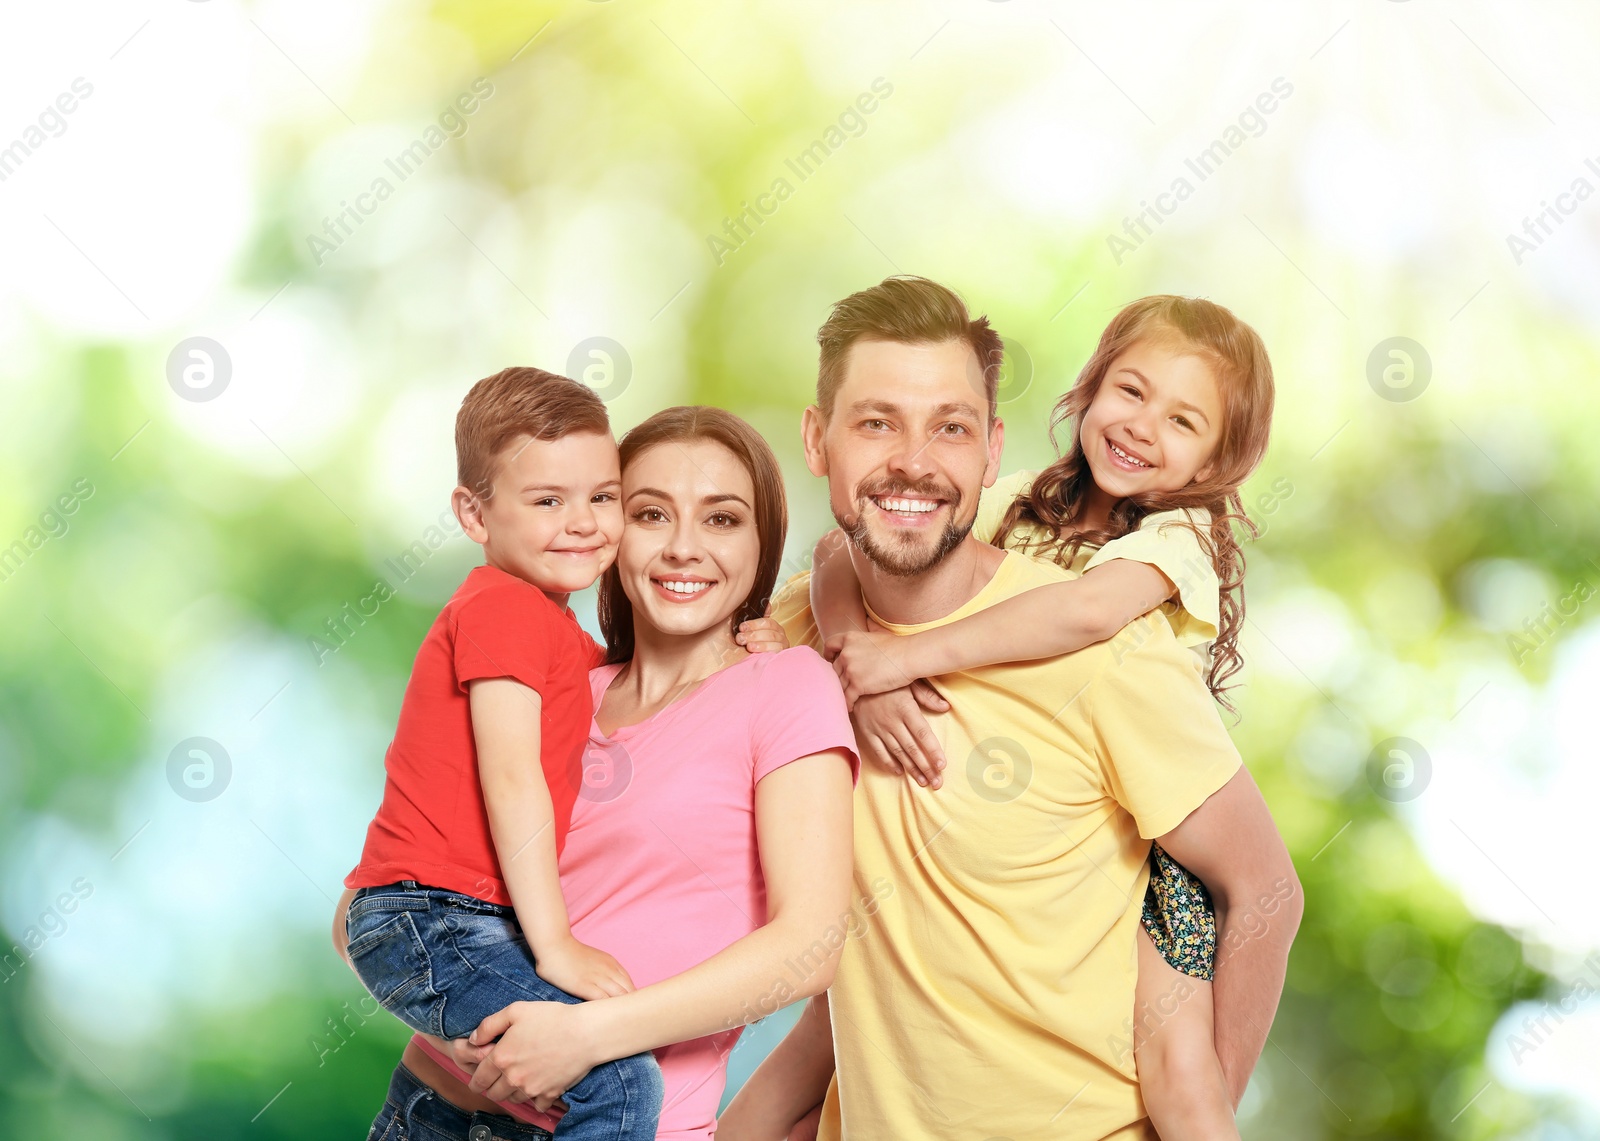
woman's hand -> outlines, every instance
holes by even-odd
[[[635,987],[628,973],[612,955],[585,944],[570,937],[551,947],[541,948],[536,957],[535,968],[540,978],[576,997],[590,1001],[631,992]]]
[[[346,888],[337,902],[332,931],[332,937],[335,948],[340,957],[354,970],[348,954],[348,934],[346,921],[348,909],[356,894],[356,889]]]
[[[823,655],[833,662],[850,709],[854,709],[857,701],[864,696],[883,693],[908,686],[921,675],[912,660],[915,636],[897,636],[874,628],[865,632],[846,632],[827,639]]]
[[[909,687],[860,698],[851,717],[862,759],[874,761],[893,772],[909,774],[919,784],[937,789],[942,782],[941,774],[946,762],[941,747],[922,711],[941,712],[948,710],[948,704],[927,682],[920,680]]]
[[[514,1003],[483,1020],[467,1041],[466,1051],[452,1043],[452,1055],[463,1069],[470,1069],[465,1060],[475,1059],[470,1088],[492,1100],[503,1102],[531,1102],[535,1109],[544,1112],[603,1059],[595,1055],[587,1035],[587,1009],[581,1005],[527,1001]]]
[[[481,1046],[474,1045],[470,1038],[447,1040],[429,1034],[418,1032],[436,1049],[450,1058],[456,1065],[470,1076],[475,1072],[479,1064],[493,1048],[492,1044]]]

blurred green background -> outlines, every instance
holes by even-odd
[[[1248,549],[1247,681],[1234,734],[1294,853],[1309,899],[1278,1020],[1241,1114],[1245,1137],[1561,1138],[1600,1135],[1600,913],[1590,904],[1592,811],[1600,792],[1592,709],[1600,671],[1595,425],[1600,316],[1600,90],[1589,82],[1600,19],[1592,5],[884,3],[685,6],[613,3],[105,4],[9,11],[0,118],[0,608],[7,640],[0,672],[0,1137],[359,1138],[378,1107],[404,1031],[359,1009],[362,991],[328,946],[330,911],[381,791],[381,764],[415,646],[478,552],[441,518],[453,483],[452,416],[470,382],[515,362],[570,372],[604,391],[619,430],[675,402],[718,403],[756,423],[784,461],[793,503],[790,570],[828,522],[824,493],[800,463],[797,420],[814,384],[815,332],[832,300],[899,271],[955,286],[1008,337],[1006,471],[1047,461],[1046,418],[1116,309],[1147,292],[1197,293],[1229,306],[1264,334],[1278,374],[1272,451],[1244,497],[1263,534]],[[789,1011],[748,1031],[732,1062],[736,1083],[787,1026]]]

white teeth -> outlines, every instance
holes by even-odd
[[[1129,462],[1142,467],[1149,467],[1154,466],[1128,454],[1113,443],[1108,440],[1108,444],[1114,453],[1118,456]]]
[[[879,498],[877,502],[881,509],[901,513],[927,513],[936,510],[940,504],[933,501],[895,498]]]
[[[656,580],[670,592],[682,594],[696,594],[703,591],[713,584],[706,582],[690,582],[671,580]]]

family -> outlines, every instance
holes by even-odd
[[[1001,477],[1000,336],[949,288],[900,275],[837,302],[822,327],[816,399],[802,418],[804,453],[840,527],[817,542],[811,572],[777,582],[788,524],[784,484],[772,449],[744,420],[714,407],[667,408],[614,441],[604,404],[584,385],[532,368],[509,368],[474,385],[457,415],[456,518],[486,555],[441,611],[419,649],[386,760],[384,794],[334,920],[334,942],[374,997],[413,1029],[368,1139],[835,1139],[1238,1138],[1234,1115],[1275,1015],[1304,900],[1286,848],[1219,715],[1244,618],[1240,487],[1265,454],[1273,403],[1272,369],[1259,336],[1224,308],[1197,298],[1148,296],[1117,313],[1056,412],[1070,443],[1046,469]],[[744,1025],[805,999],[799,1020],[719,1115],[729,1054]],[[567,598],[597,582],[602,648],[577,624]]]

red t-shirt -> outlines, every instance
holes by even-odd
[[[385,758],[386,780],[382,802],[369,828],[360,864],[345,878],[345,887],[358,888],[411,880],[505,906],[512,903],[501,873],[480,785],[467,684],[476,679],[508,677],[528,686],[541,695],[540,761],[554,807],[554,833],[558,855],[563,847],[582,776],[582,759],[593,711],[587,671],[601,661],[601,651],[568,610],[559,609],[539,588],[508,573],[488,565],[475,568],[441,611],[419,649],[401,707],[397,729]]]

